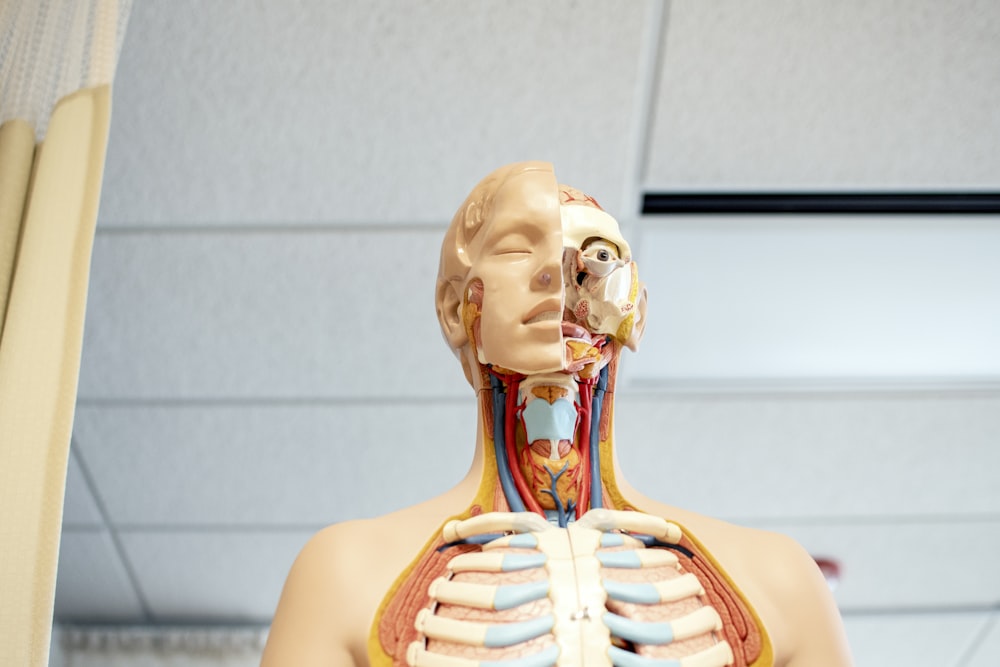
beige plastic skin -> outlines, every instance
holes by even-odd
[[[488,321],[495,331],[481,335],[483,353],[491,362],[526,372],[543,372],[558,369],[564,360],[558,325],[544,319],[528,323],[536,314],[564,302],[559,266],[564,242],[555,174],[548,163],[530,162],[506,166],[491,174],[473,191],[448,230],[443,247],[437,295],[438,314],[445,337],[461,361],[471,384],[479,392],[478,356],[471,345],[462,318],[462,308],[471,280],[483,280],[484,298],[483,329]],[[262,667],[368,665],[367,642],[373,619],[384,594],[445,520],[468,507],[480,487],[484,471],[484,415],[480,413],[473,463],[466,477],[455,487],[426,502],[374,519],[347,522],[326,528],[311,539],[293,565],[276,612],[262,662]],[[774,650],[774,665],[781,667],[842,667],[852,664],[839,614],[821,573],[809,555],[797,543],[783,535],[740,527],[652,500],[628,485],[614,455],[611,460],[620,493],[645,512],[677,522],[700,541],[738,586],[765,626]],[[495,192],[493,206],[477,204],[484,188]],[[645,318],[643,312],[631,341],[637,344]],[[747,493],[768,492],[747,479]],[[673,532],[665,522],[660,527],[673,538]],[[664,469],[670,468],[669,454],[664,455]],[[469,207],[482,207],[465,216]]]
[[[68,452],[76,395],[91,249],[96,219],[110,113],[109,86],[82,90],[61,100],[53,111],[45,139],[38,152],[29,189],[0,346],[0,505],[3,509],[0,540],[0,665],[47,666]],[[4,181],[0,197],[8,196],[9,146],[21,146],[22,169],[30,169],[32,151],[25,148],[27,126],[16,121],[0,127]],[[18,221],[5,204],[1,223],[7,236]],[[17,132],[22,136],[10,142],[6,132]]]

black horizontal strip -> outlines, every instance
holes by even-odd
[[[1000,214],[1000,192],[808,192],[678,193],[644,193],[642,211],[643,215],[698,214]]]

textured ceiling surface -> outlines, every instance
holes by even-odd
[[[734,1],[489,3],[207,2],[136,3],[123,46],[92,273],[56,601],[57,620],[80,624],[268,623],[292,558],[312,533],[331,522],[376,515],[419,501],[456,482],[470,465],[475,406],[458,365],[441,340],[432,303],[440,237],[454,210],[479,178],[506,161],[540,158],[554,163],[560,180],[588,191],[621,220],[652,296],[644,349],[624,362],[617,428],[622,466],[633,484],[662,501],[795,536],[815,555],[839,559],[844,573],[836,593],[859,664],[998,664],[1000,522],[1000,220],[996,217],[640,217],[642,190],[1000,189],[1000,9],[995,3]]]

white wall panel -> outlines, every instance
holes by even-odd
[[[305,0],[271,3],[186,1],[136,4],[125,41],[115,89],[115,107],[101,210],[101,224],[340,222],[437,222],[450,218],[474,183],[498,166],[521,159],[554,161],[567,181],[592,191],[613,211],[622,206],[622,164],[629,164],[642,30],[652,3],[621,1],[580,5],[570,1],[471,4],[454,0],[417,3]]]
[[[670,5],[665,57],[656,97],[647,185],[651,189],[915,188],[1000,186],[1000,117],[995,110],[1000,107],[1000,6],[990,0],[901,0],[825,2],[818,0],[673,0]]]
[[[76,439],[100,488],[111,521],[116,524],[154,526],[312,526],[315,530],[334,522],[383,514],[434,496],[457,483],[468,470],[472,460],[476,428],[476,405],[471,399],[448,404],[245,405],[142,408],[79,407],[76,422]]]
[[[900,665],[936,665],[951,667],[960,667],[960,663],[956,662],[983,627],[989,616],[983,613],[929,613],[925,614],[880,614],[876,615],[852,614],[845,617],[844,622],[856,667],[886,667]]]
[[[848,612],[872,610],[897,612],[909,609],[940,610],[969,608],[987,610],[1000,605],[1000,571],[996,566],[996,555],[1000,549],[1000,520],[953,519],[940,521],[807,524],[767,523],[766,528],[792,536],[815,557],[832,558],[841,563],[841,577],[834,596],[841,609]]]
[[[242,234],[221,232],[98,234],[95,245],[79,392],[82,399],[263,397],[271,398],[389,396],[471,396],[471,391],[456,360],[443,341],[435,314],[434,292],[442,231],[335,232],[327,230],[286,233],[263,231]]]
[[[719,383],[740,386],[749,383],[859,384],[997,381],[1000,374],[1000,217],[969,217],[823,217],[694,217],[644,219],[638,265],[650,291],[649,319],[639,363],[628,366],[629,379],[637,385]]]
[[[986,395],[810,396],[646,396],[626,393],[616,400],[617,446],[622,467],[633,485],[656,499],[707,514],[737,520],[790,517],[817,520],[833,518],[907,518],[969,516],[1000,516],[1000,487],[996,482],[996,470],[1000,468],[1000,393]]]

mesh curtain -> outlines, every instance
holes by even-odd
[[[110,87],[130,7],[129,0],[1,0],[0,5],[0,509],[0,665],[47,666],[68,452],[76,395],[90,259],[110,118]]]

